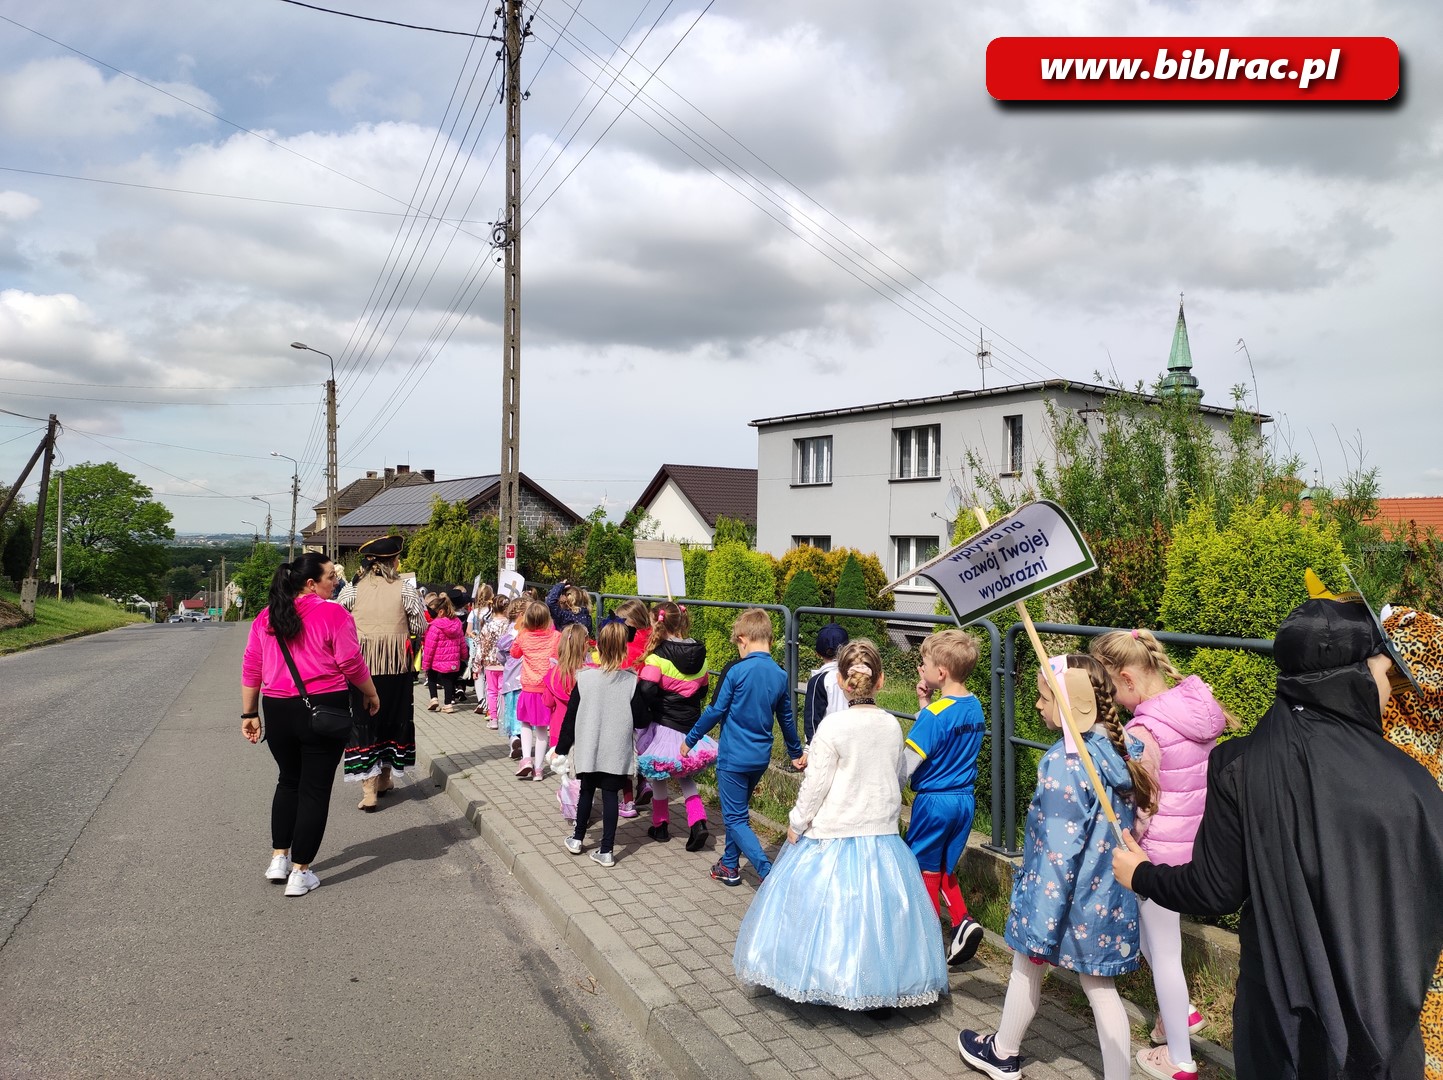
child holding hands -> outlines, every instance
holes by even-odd
[[[788,841],[739,928],[733,963],[742,982],[765,986],[793,1000],[856,1010],[927,1005],[948,991],[947,969],[915,857],[896,833],[906,764],[900,725],[874,701],[884,681],[880,656],[872,642],[860,638],[841,648],[837,667],[850,707],[829,717],[809,747],[810,762],[789,820]]]
[[[726,834],[723,856],[711,869],[711,877],[729,886],[741,885],[740,858],[744,854],[764,881],[772,865],[750,824],[748,801],[770,762],[774,727],[779,722],[788,754],[797,769],[805,768],[806,760],[797,734],[793,706],[793,693],[784,670],[771,658],[772,626],[769,614],[761,608],[744,609],[732,625],[732,640],[741,658],[727,669],[712,705],[705,710],[687,735],[681,748],[684,757],[720,722],[724,722],[718,746],[715,775]]]

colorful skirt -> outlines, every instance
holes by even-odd
[[[948,973],[936,914],[924,887],[917,861],[900,837],[894,834],[819,840],[803,836],[796,844],[786,843],[740,925],[733,959],[735,972],[742,982],[767,988],[792,1000],[853,1010],[930,1005],[948,991]]]
[[[682,779],[695,775],[715,763],[717,756],[717,742],[709,736],[703,737],[690,753],[683,756],[681,750],[685,740],[684,734],[666,726],[653,724],[636,735],[637,769],[648,780]]]
[[[353,730],[342,760],[344,781],[360,781],[378,776],[387,768],[398,774],[415,765],[416,755],[412,674],[404,673],[372,676],[381,706],[373,717],[366,712],[359,691],[352,690]]]
[[[507,739],[513,738],[520,735],[520,722],[518,718],[518,700],[520,693],[519,689],[502,693],[502,706],[501,729]]]

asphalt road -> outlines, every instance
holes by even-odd
[[[324,884],[306,897],[288,899],[261,877],[269,856],[268,807],[276,770],[264,746],[252,747],[239,734],[238,674],[245,627],[200,624],[135,627],[0,659],[0,757],[7,769],[0,832],[0,1077],[614,1077],[661,1080],[668,1074],[498,863],[434,785],[412,779],[371,815],[357,811],[358,786],[336,782],[329,829],[315,867]]]

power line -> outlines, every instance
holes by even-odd
[[[220,451],[155,441],[112,434],[100,434],[71,426],[68,430],[82,434],[142,444],[220,456],[269,462],[273,459],[268,455],[257,455]],[[306,464],[319,464],[319,462],[311,462],[300,459]],[[288,491],[280,494],[288,494]]]
[[[141,404],[162,406],[241,407],[285,407],[311,404],[311,402],[267,402],[197,401],[199,402],[108,398],[102,397],[78,397],[55,394],[35,394],[10,391],[6,391],[7,396],[60,401],[93,402],[104,402],[117,405]]]
[[[302,0],[280,0],[284,3],[357,20],[448,35],[495,40],[487,35],[407,23],[361,15],[302,2]]]
[[[22,378],[6,376],[0,376],[0,381],[35,384],[122,389],[150,389],[188,391],[218,389],[214,384],[199,386],[180,386],[153,384],[117,384]],[[292,384],[243,385],[225,386],[225,390],[241,390],[295,388],[313,386],[313,382]]]
[[[196,190],[94,177],[1,165],[0,170],[13,173],[96,184],[159,192],[301,208],[326,210],[348,213],[395,217],[404,217],[406,212],[338,206],[330,204],[316,203]],[[484,222],[455,219],[462,224],[480,225]]]
[[[196,487],[215,496],[241,502],[250,502],[249,496],[240,496],[226,495],[197,482],[175,474],[136,457],[110,445],[103,439],[94,435],[76,431],[75,433],[100,445],[113,453],[119,454],[148,468],[186,484]]]

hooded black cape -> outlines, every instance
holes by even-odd
[[[1381,650],[1381,636],[1361,604],[1312,599],[1294,611],[1279,629],[1274,648],[1279,671],[1276,702],[1249,737],[1220,745],[1209,765],[1210,792],[1192,863],[1181,867],[1142,865],[1133,882],[1138,892],[1180,912],[1219,913],[1246,896],[1235,1042],[1239,1075],[1274,1080],[1296,1076],[1377,1080],[1421,1080],[1424,1066],[1418,1016],[1443,940],[1443,793],[1426,769],[1383,739],[1378,692],[1365,660]]]

